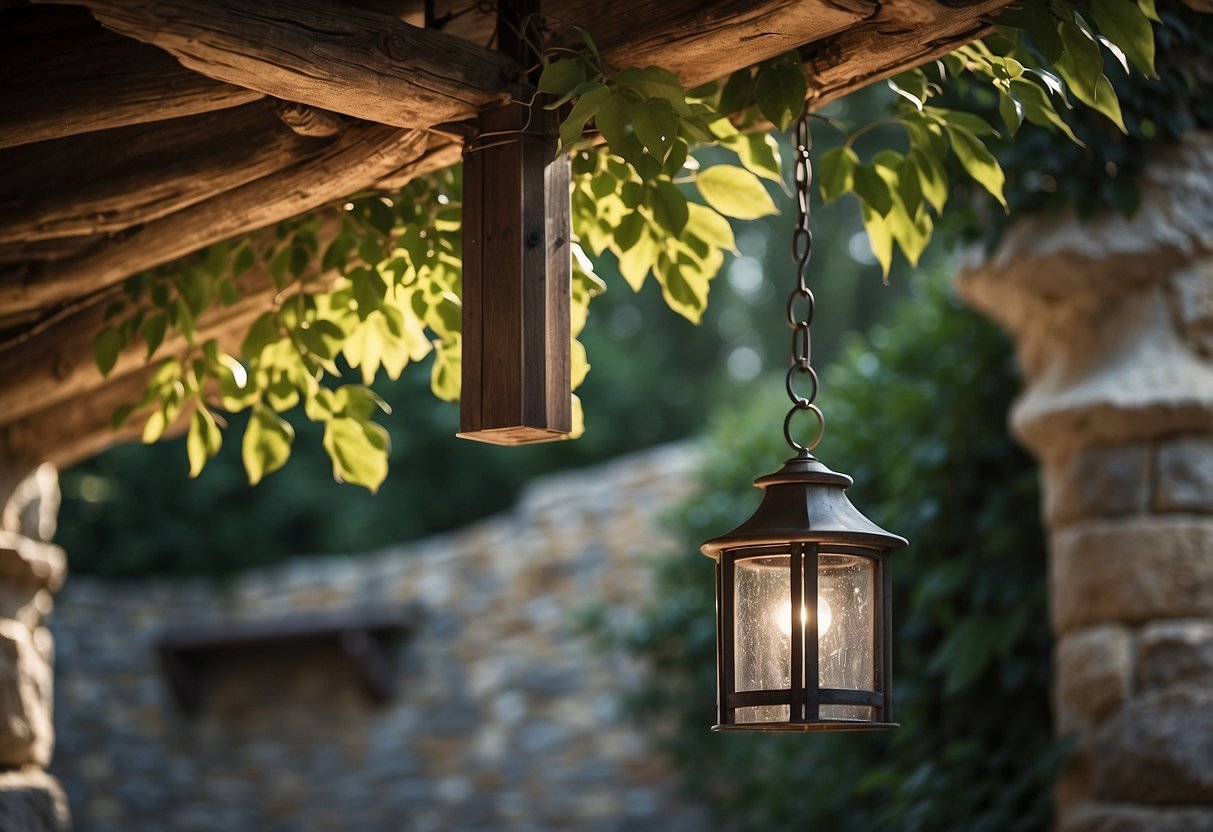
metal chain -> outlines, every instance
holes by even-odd
[[[809,155],[812,143],[806,108],[795,125],[795,157],[794,178],[797,203],[797,220],[791,243],[791,256],[797,267],[797,282],[787,301],[787,323],[792,330],[791,343],[791,363],[786,378],[786,390],[792,405],[784,419],[784,437],[789,446],[804,457],[817,447],[824,435],[825,423],[824,415],[814,403],[819,389],[819,379],[811,364],[811,336],[810,331],[815,309],[815,298],[807,283],[807,270],[812,251],[813,239],[809,224],[812,171]],[[798,411],[809,411],[816,417],[818,428],[815,437],[807,444],[801,444],[794,439],[791,432],[791,421]],[[797,376],[806,377],[810,388],[807,395],[799,395],[795,382]],[[803,306],[803,314],[797,311],[798,305]]]

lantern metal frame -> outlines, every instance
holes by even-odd
[[[907,545],[906,539],[882,529],[857,511],[843,491],[854,482],[850,476],[832,471],[806,451],[789,460],[779,471],[756,479],[755,486],[764,490],[763,500],[752,517],[733,530],[701,545],[702,553],[716,560],[718,721],[713,730],[803,731],[888,729],[898,727],[893,718],[889,552]],[[790,643],[791,683],[787,689],[737,691],[735,676],[735,573],[737,562],[772,555],[789,555],[791,610],[803,607],[812,611],[791,624]],[[818,629],[817,606],[820,556],[832,554],[856,556],[873,561],[874,623],[872,628],[874,685],[871,691],[820,687],[818,664]],[[736,722],[738,708],[786,704],[790,710],[787,721]],[[866,720],[821,717],[821,705],[871,706],[874,719]]]

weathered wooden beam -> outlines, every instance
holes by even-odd
[[[352,127],[316,156],[125,233],[75,258],[0,277],[0,308],[10,312],[53,308],[119,283],[131,274],[161,265],[211,244],[302,214],[371,186],[423,154],[426,138],[423,132],[378,125]]]
[[[186,67],[204,75],[284,99],[398,127],[428,127],[436,123],[472,117],[480,107],[499,99],[521,77],[518,65],[503,55],[443,33],[417,28],[386,15],[320,0],[277,0],[272,4],[254,4],[239,0],[80,0],[108,29],[166,50]]]
[[[0,20],[0,149],[88,132],[226,109],[261,98],[262,93],[213,80],[186,69],[162,51],[104,30],[86,11],[76,8],[21,7],[7,11]]]
[[[49,322],[35,332],[0,346],[0,424],[14,421],[70,400],[85,400],[99,389],[138,371],[147,365],[146,347],[138,341],[119,353],[108,379],[102,376],[94,361],[92,346],[94,339],[106,324],[105,310],[119,294],[111,293],[98,297],[95,301]],[[272,279],[263,268],[257,267],[245,273],[235,283],[241,299],[231,306],[216,305],[201,316],[196,325],[196,337],[199,342],[240,329],[268,309],[276,292]],[[187,342],[181,335],[170,334],[157,352],[158,357],[174,355],[186,348]],[[138,393],[130,401],[138,401]]]
[[[818,107],[856,90],[942,56],[989,33],[991,28],[989,21],[1013,0],[978,0],[974,2],[924,2],[920,0],[887,0],[872,18],[833,37],[811,44],[804,52],[808,53],[809,102],[812,107]]]
[[[0,155],[0,244],[116,232],[152,221],[320,154],[328,141],[303,137],[281,120],[274,102],[260,101],[226,111],[87,134],[11,149]]]

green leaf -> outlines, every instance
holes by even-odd
[[[829,150],[820,157],[817,167],[819,189],[824,200],[828,205],[852,190],[855,172],[859,165],[859,158],[851,147],[839,146]]]
[[[381,426],[345,417],[335,417],[325,423],[323,445],[332,460],[334,478],[340,481],[361,485],[375,494],[388,474],[388,434]]]
[[[631,96],[617,92],[610,95],[599,107],[595,116],[595,124],[611,151],[625,160],[635,164],[626,146],[628,137],[631,135],[628,129],[632,117]]]
[[[166,313],[159,312],[146,317],[141,333],[147,347],[146,359],[150,360],[163,341],[168,322]]]
[[[735,72],[730,76],[725,84],[720,96],[718,108],[722,114],[729,115],[736,113],[748,105],[754,96],[754,86],[752,68],[746,68]]]
[[[241,354],[248,362],[257,359],[265,348],[279,339],[279,334],[277,320],[273,312],[266,312],[259,316],[249,330],[242,343]]]
[[[187,439],[187,455],[190,467],[189,476],[194,479],[200,474],[208,460],[218,453],[222,443],[222,434],[212,415],[205,407],[198,407],[191,416]]]
[[[707,305],[709,276],[702,273],[690,259],[681,257],[675,263],[663,254],[658,260],[655,273],[662,288],[662,295],[669,308],[693,323],[699,323]]]
[[[653,203],[652,207],[655,221],[671,234],[676,236],[682,233],[687,223],[689,216],[688,201],[679,188],[670,181],[660,180],[655,185],[653,193]]]
[[[668,102],[661,100],[649,101],[637,99],[631,102],[632,126],[636,136],[652,157],[664,163],[668,156],[678,132],[678,121]]]
[[[141,437],[141,441],[146,444],[150,444],[156,442],[163,434],[169,423],[166,417],[166,413],[163,407],[158,407],[150,413],[143,430]]]
[[[634,292],[639,292],[649,273],[654,267],[661,249],[649,232],[645,224],[640,222],[641,229],[632,245],[619,256],[620,273]],[[701,206],[689,205],[688,210]]]
[[[1092,0],[1091,8],[1094,19],[1101,32],[1122,49],[1129,61],[1148,78],[1156,78],[1154,33],[1149,18],[1134,0]]]
[[[559,130],[561,147],[566,148],[581,140],[586,123],[596,116],[598,109],[603,102],[609,99],[612,93],[609,87],[599,84],[592,89],[584,93],[577,99],[566,118],[561,124]]]
[[[747,220],[777,214],[773,201],[759,179],[753,174],[740,168],[728,165],[717,165],[699,172],[696,181],[699,191],[709,205],[721,214],[738,219]]]
[[[949,127],[948,132],[951,139],[952,147],[965,172],[998,200],[1005,209],[1009,209],[1003,193],[1005,177],[998,162],[979,139],[971,133],[961,128]]]
[[[995,136],[999,135],[997,130],[982,117],[963,111],[938,108],[927,108],[927,114],[938,116],[948,125],[964,129],[977,136]]]
[[[289,459],[294,432],[290,424],[264,406],[257,405],[253,409],[243,437],[242,453],[245,469],[251,485],[255,485],[265,477],[282,467]]]
[[[897,194],[908,217],[912,218],[916,216],[923,201],[923,194],[920,176],[917,169],[917,163],[914,157],[908,156],[901,162],[897,170]]]
[[[1124,122],[1118,98],[1115,91],[1107,77],[1101,74],[1098,81],[1095,109],[1102,113],[1118,127],[1122,133],[1127,135],[1128,131]]]
[[[435,358],[431,371],[431,390],[438,399],[445,401],[459,401],[461,386],[461,358],[458,348],[458,339],[453,346],[445,342],[435,342]]]
[[[765,132],[749,132],[723,139],[719,142],[736,153],[743,167],[758,176],[773,181],[782,183],[781,163],[778,144],[773,136]]]
[[[1163,23],[1157,12],[1155,0],[1137,0],[1137,4],[1143,15],[1155,23]]]
[[[1058,31],[1063,43],[1064,50],[1061,56],[1055,61],[1054,66],[1077,99],[1092,107],[1096,107],[1098,82],[1103,70],[1103,61],[1098,42],[1072,19],[1063,19],[1058,24]]]
[[[907,154],[907,159],[912,161],[919,177],[920,187],[923,197],[937,212],[941,212],[946,204],[949,193],[949,184],[947,175],[942,165],[937,158],[918,147],[912,147]]]
[[[860,197],[864,204],[881,216],[888,214],[892,207],[892,197],[888,184],[871,165],[860,165],[854,170],[853,189],[855,194]]]
[[[1024,106],[1017,98],[1008,91],[1001,91],[999,95],[999,114],[1010,136],[1015,136],[1024,118]]]
[[[99,332],[94,340],[94,359],[103,376],[107,376],[115,365],[119,354],[125,346],[125,340],[119,331],[113,327],[107,325]]]
[[[558,58],[547,65],[541,75],[538,85],[539,92],[560,97],[567,95],[587,80],[585,68],[580,60],[567,58]]]
[[[887,279],[891,267],[893,239],[889,229],[882,216],[865,204],[861,205],[863,223],[869,239],[869,245],[873,254],[882,267],[882,274]]]
[[[773,66],[764,65],[759,68],[754,85],[755,97],[763,116],[782,131],[787,129],[796,119],[804,108],[807,91],[807,82],[798,60],[796,65],[782,62]]]
[[[715,211],[705,206],[695,203],[688,203],[689,214],[686,229],[687,234],[692,235],[719,249],[735,252],[736,246],[734,234],[731,226],[725,218]]]
[[[1021,78],[1010,81],[1010,88],[1023,106],[1026,120],[1043,127],[1058,129],[1074,143],[1081,147],[1083,143],[1057,112],[1047,91],[1036,82]]]

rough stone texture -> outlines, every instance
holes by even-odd
[[[1135,445],[1116,445],[1084,449],[1049,467],[1044,478],[1045,519],[1054,527],[1064,525],[1080,519],[1111,518],[1143,513],[1149,509],[1150,481],[1150,447],[1144,443]]]
[[[681,445],[539,482],[513,512],[453,533],[354,558],[307,559],[252,572],[220,587],[201,580],[121,582],[75,577],[59,596],[54,625],[58,644],[56,723],[59,749],[52,770],[62,778],[81,832],[324,832],[546,830],[699,832],[713,827],[702,809],[679,802],[673,777],[621,712],[621,698],[636,683],[640,669],[621,654],[599,650],[576,625],[586,607],[602,604],[609,620],[624,621],[647,599],[644,556],[670,547],[653,519],[695,485],[696,454]],[[152,648],[163,629],[360,608],[417,609],[417,623],[396,648],[399,696],[382,706],[370,703],[346,661],[334,648],[235,652],[211,662],[204,675],[205,699],[199,715],[187,717],[173,704]]]
[[[1056,704],[1058,730],[1063,734],[1092,722],[1098,722],[1114,712],[1130,695],[1133,675],[1132,640],[1126,627],[1115,625],[1102,625],[1072,633],[1060,639],[1055,649],[1055,665],[1057,669]]]
[[[1213,133],[1190,134],[1172,156],[1157,159],[1145,172],[1142,207],[1130,220],[1113,213],[1091,223],[1059,222],[1051,217],[1018,222],[993,257],[971,262],[957,275],[956,288],[967,301],[1012,331],[1027,386],[1012,411],[1011,426],[1028,447],[1047,461],[1064,457],[1086,447],[1147,440],[1168,434],[1208,432],[1213,422],[1213,365],[1176,326],[1169,275],[1192,269],[1210,269],[1213,254]]]
[[[1158,809],[1125,804],[1094,804],[1081,807],[1066,815],[1059,827],[1059,832],[1213,832],[1213,810],[1201,808]]]
[[[1205,356],[1213,359],[1213,263],[1205,261],[1177,271],[1171,278],[1171,295],[1173,312],[1180,329],[1192,345]]]
[[[1174,516],[1134,518],[1122,522],[1101,521],[1069,527],[1053,534],[1050,563],[1053,625],[1058,634],[1101,622],[1142,622],[1157,618],[1213,616],[1213,517]]]
[[[1148,804],[1176,804],[1213,803],[1213,690],[1185,686],[1142,696],[1131,701],[1096,731],[1094,742],[1094,795],[1097,799]]]
[[[1155,465],[1155,510],[1161,512],[1189,512],[1213,514],[1213,436],[1189,436],[1161,444],[1157,449]]]
[[[58,482],[57,468],[49,463],[44,463],[34,468],[12,488],[0,511],[0,529],[15,532],[38,541],[48,541],[52,539],[57,525],[57,518],[61,497]]]
[[[71,828],[66,798],[58,782],[41,770],[32,767],[26,769],[0,772],[0,829],[4,832],[68,832]]]
[[[22,623],[0,619],[0,767],[32,764],[45,767],[50,761],[54,743],[54,733],[51,719],[52,699],[52,656],[45,645],[37,645],[38,640],[49,642],[49,631],[42,627],[37,638]]]
[[[1204,620],[1155,621],[1143,627],[1138,640],[1138,678],[1143,689],[1157,689],[1186,683],[1213,690],[1213,621]]]

